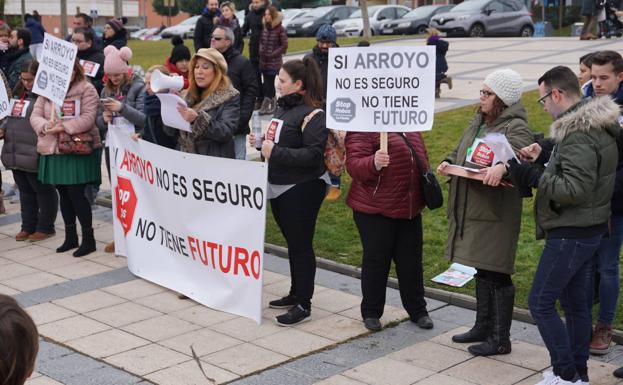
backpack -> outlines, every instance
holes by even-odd
[[[345,140],[346,132],[328,129],[328,135],[324,153],[324,162],[326,167],[330,174],[340,177],[345,167],[345,159],[346,155],[345,144]],[[304,131],[305,127],[318,112],[325,112],[321,109],[315,109],[305,117],[302,124],[301,131]]]

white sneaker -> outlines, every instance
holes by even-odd
[[[576,382],[567,381],[558,376],[556,376],[552,378],[552,380],[547,384],[550,385],[581,385],[583,381],[579,380],[575,381]]]
[[[535,385],[547,385],[551,384],[551,382],[555,377],[552,370],[548,370],[542,373],[543,379]]]

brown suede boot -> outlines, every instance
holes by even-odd
[[[611,324],[606,324],[600,321],[599,320],[594,330],[592,339],[590,343],[590,353],[597,355],[604,355],[610,352],[610,347],[613,336],[613,329]]]

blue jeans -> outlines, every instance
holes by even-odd
[[[619,264],[621,248],[623,241],[623,216],[619,216],[611,215],[611,222],[610,237],[602,239],[599,249],[597,251],[597,257],[590,266],[590,279],[587,294],[589,309],[592,314],[593,297],[594,279],[596,270],[600,274],[599,291],[599,316],[598,320],[603,323],[610,324],[614,321],[620,286],[619,277]]]
[[[588,310],[586,293],[588,288],[590,263],[596,258],[596,252],[599,247],[602,235],[588,238],[576,239],[547,239],[534,278],[529,298],[529,309],[549,352],[554,374],[566,378],[571,378],[578,373],[578,369],[586,370],[588,357],[591,331],[591,316]],[[556,309],[556,301],[559,299],[565,314],[566,326],[562,321]]]
[[[245,134],[242,134],[234,136],[235,154],[236,159],[245,160],[246,158],[246,153],[247,135]]]

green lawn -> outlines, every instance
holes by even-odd
[[[133,58],[130,63],[140,65],[145,69],[156,64],[163,64],[165,60],[169,57],[173,47],[169,39],[165,40],[153,41],[130,40],[128,45],[133,51]],[[315,38],[312,37],[308,38],[288,38],[288,53],[292,53],[310,51],[316,43]],[[363,38],[350,38],[342,37],[337,39],[340,46],[353,45],[359,42]],[[370,41],[377,41],[406,38],[413,38],[413,36],[373,36]],[[194,53],[194,46],[192,40],[186,40],[185,45]],[[245,39],[245,46],[244,55],[248,57],[248,39]]]
[[[343,193],[337,202],[323,203],[317,224],[315,239],[315,249],[318,256],[350,265],[360,266],[362,251],[359,236],[352,217],[352,211],[344,202],[351,180],[347,175],[342,178]],[[442,208],[432,211],[425,209],[423,214],[424,226],[424,265],[425,285],[445,290],[473,295],[474,291],[473,281],[463,288],[454,288],[434,283],[429,279],[446,270],[450,263],[443,257],[447,233],[446,205]],[[535,241],[535,229],[532,211],[533,199],[524,199],[522,219],[522,228],[519,240],[516,263],[516,274],[512,277],[517,288],[516,306],[527,309],[527,297],[543,245],[542,241]],[[433,130],[424,134],[431,164],[435,167],[456,145],[476,110],[475,105],[455,110],[436,114]],[[537,104],[537,91],[525,93],[522,100],[528,111],[530,126],[533,131],[547,132],[551,119]],[[266,242],[279,245],[287,246],[272,217],[269,212],[267,219]],[[443,179],[439,179],[447,198],[447,186]],[[623,317],[617,315],[617,327],[621,328]]]

